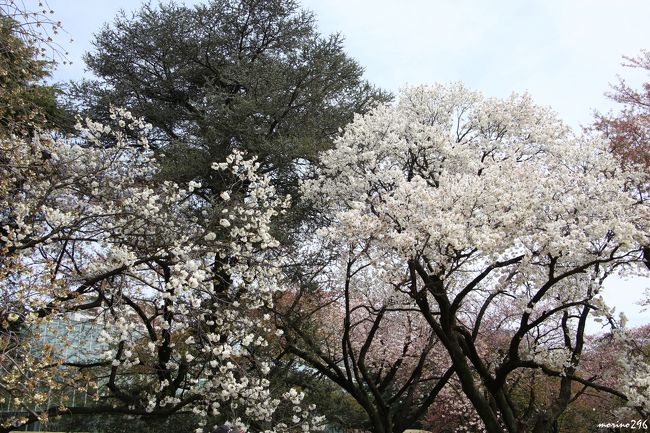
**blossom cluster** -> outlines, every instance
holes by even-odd
[[[160,168],[146,137],[151,126],[122,109],[111,109],[111,127],[88,119],[77,122],[78,134],[73,138],[56,140],[45,133],[28,140],[13,138],[1,142],[4,158],[0,166],[0,279],[0,346],[0,386],[14,402],[17,413],[31,413],[2,421],[14,427],[66,411],[71,402],[67,394],[82,381],[89,384],[98,411],[116,409],[137,415],[168,414],[181,410],[198,414],[200,427],[207,425],[210,416],[228,416],[243,426],[252,420],[273,432],[278,424],[281,431],[308,431],[323,422],[299,401],[288,400],[296,412],[285,424],[275,416],[281,400],[270,396],[268,374],[271,366],[258,349],[268,344],[264,337],[271,325],[260,309],[269,305],[277,289],[278,260],[272,251],[279,245],[270,232],[271,220],[289,206],[288,198],[279,198],[268,176],[259,173],[259,163],[236,150],[225,161],[214,165],[215,175],[232,180],[228,188],[212,199],[194,193],[202,186],[197,180],[181,185],[158,179]],[[81,361],[70,358],[73,341],[47,331],[53,321],[64,322],[74,313],[100,331],[93,351]],[[44,335],[52,340],[42,347]]]

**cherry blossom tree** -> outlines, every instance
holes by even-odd
[[[300,278],[287,291],[279,293],[274,306],[276,325],[281,331],[280,345],[286,353],[296,357],[308,368],[330,380],[352,397],[366,413],[369,427],[376,433],[400,432],[415,425],[424,415],[453,374],[449,360],[439,340],[416,309],[411,306],[407,297],[377,283],[372,270],[363,264],[365,252],[360,250],[357,255],[328,257],[319,253],[330,249],[326,246],[309,243],[315,254],[305,261],[311,266],[302,266]],[[336,273],[341,267],[346,270],[343,278]],[[302,259],[311,255],[307,252],[303,252]]]
[[[406,88],[396,106],[383,105],[364,116],[357,116],[328,152],[323,153],[318,177],[303,184],[304,195],[320,208],[328,224],[317,233],[343,260],[338,267],[340,281],[345,281],[347,263],[354,259],[356,268],[363,268],[365,283],[349,290],[366,290],[383,299],[399,296],[408,299],[410,308],[417,310],[445,349],[465,397],[470,401],[488,432],[549,432],[581,386],[618,396],[639,412],[647,411],[645,400],[636,398],[628,385],[612,387],[581,375],[580,363],[585,347],[585,327],[589,317],[601,315],[616,324],[600,297],[603,281],[614,272],[644,272],[642,246],[648,244],[648,206],[642,171],[620,166],[603,139],[575,135],[548,109],[534,105],[526,95],[513,95],[505,99],[488,99],[459,85]],[[546,407],[525,416],[513,399],[512,380],[530,370],[556,379],[556,388]],[[480,346],[490,343],[488,336],[499,334],[500,342],[492,352]]]
[[[150,126],[124,110],[112,109],[112,127],[87,120],[78,124],[79,137],[59,141],[44,133],[28,140],[13,136],[1,141],[0,182],[0,360],[0,396],[17,410],[0,418],[0,431],[6,431],[63,414],[107,413],[162,417],[181,411],[196,413],[200,432],[212,415],[253,431],[309,431],[323,422],[301,403],[304,394],[298,389],[287,389],[283,399],[271,398],[268,378],[269,365],[256,348],[267,345],[264,335],[271,323],[260,311],[271,304],[279,263],[273,252],[279,243],[270,235],[270,221],[288,207],[288,199],[278,196],[268,177],[258,173],[259,163],[237,151],[211,167],[230,186],[216,202],[203,201],[191,192],[200,186],[195,181],[183,186],[157,179],[158,167],[146,140]],[[101,331],[93,351],[81,358],[70,355],[86,351],[88,343],[53,331],[55,322],[66,323],[74,314]],[[95,402],[86,406],[75,405],[69,395],[74,388],[86,391]],[[282,404],[293,408],[289,419],[281,420],[275,415]]]
[[[595,130],[600,131],[609,140],[612,149],[621,159],[625,164],[639,164],[646,167],[650,167],[650,82],[643,83],[640,89],[636,89],[629,85],[625,79],[619,77],[618,83],[612,86],[612,91],[606,94],[611,99],[621,105],[618,113],[611,112],[606,114],[596,112],[596,119],[593,126]],[[642,50],[641,54],[635,57],[624,57],[625,61],[624,66],[650,72],[650,51]],[[647,264],[650,269],[650,246],[646,246],[644,252]],[[645,303],[650,305],[650,291],[646,297]]]
[[[624,389],[627,396],[634,401],[633,405],[644,406],[647,413],[650,397],[647,379],[650,358],[649,329],[648,324],[637,328],[619,328],[611,332],[590,336],[587,340],[587,346],[580,366],[581,372],[584,376],[596,379],[601,383],[616,389]],[[581,393],[565,418],[571,419],[574,426],[619,423],[623,420],[639,419],[639,415],[628,405],[618,397],[614,395],[607,396],[583,387]]]
[[[614,101],[620,104],[621,108],[618,113],[596,114],[595,129],[604,133],[611,143],[612,149],[626,161],[650,166],[650,83],[644,83],[640,89],[634,89],[623,78],[619,78],[618,83],[612,86],[612,91],[606,95]],[[625,57],[624,66],[650,71],[650,51],[643,50],[640,55],[633,57]]]
[[[447,432],[481,432],[485,431],[483,423],[471,403],[463,393],[460,384],[454,379],[438,394],[433,405],[429,409],[426,414],[421,423],[423,428],[429,431],[438,433]]]

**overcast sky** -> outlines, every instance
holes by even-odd
[[[459,81],[490,96],[505,96],[513,92],[529,92],[536,102],[553,107],[567,123],[574,127],[589,124],[594,110],[606,111],[613,106],[603,94],[619,73],[635,85],[649,79],[645,74],[621,66],[622,55],[635,56],[642,48],[650,49],[650,0],[400,0],[302,0],[302,5],[316,14],[320,31],[324,34],[339,32],[344,35],[346,51],[365,67],[367,80],[394,93],[403,85],[440,82]],[[74,65],[59,66],[54,78],[63,81],[84,77],[82,54],[91,49],[92,34],[96,32],[120,10],[134,11],[141,2],[137,0],[48,0],[49,4],[74,42],[66,45]],[[650,313],[641,313],[635,303],[646,283],[637,279],[633,282],[613,281],[607,295],[609,302],[626,311],[633,323],[649,322]],[[25,0],[26,5],[37,4],[36,0]],[[184,1],[191,5],[198,1]]]

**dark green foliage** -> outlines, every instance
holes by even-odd
[[[375,88],[362,79],[363,69],[343,52],[341,36],[322,37],[316,32],[313,14],[301,11],[293,0],[216,0],[193,8],[174,4],[152,6],[146,5],[131,17],[123,13],[96,35],[94,52],[86,56],[87,65],[100,80],[84,82],[73,86],[73,93],[94,118],[106,117],[110,104],[129,108],[136,116],[143,116],[154,126],[158,136],[155,144],[164,150],[164,176],[175,181],[202,179],[206,193],[216,193],[224,187],[211,175],[210,162],[223,160],[235,147],[259,156],[264,168],[274,173],[274,180],[282,192],[295,193],[296,181],[319,151],[326,149],[339,129],[352,119],[353,113],[365,111],[376,102],[389,100],[389,95]]]
[[[197,421],[197,417],[191,414],[174,414],[165,418],[153,417],[149,418],[131,417],[124,415],[68,415],[51,420],[46,427],[49,431],[72,432],[107,433],[121,433],[125,432],[134,433],[157,433],[161,432],[186,433],[194,433],[198,426]]]
[[[62,117],[64,113],[57,105],[56,97],[59,90],[52,86],[44,85],[42,81],[50,75],[51,62],[40,59],[37,48],[26,43],[18,34],[21,28],[19,22],[4,14],[4,10],[0,9],[0,137],[9,134],[30,135],[35,128],[43,127],[47,121],[50,125]]]
[[[329,380],[322,377],[309,376],[298,378],[308,390],[306,401],[317,405],[318,413],[326,417],[330,431],[348,431],[352,429],[367,430],[369,429],[368,415],[351,395]]]
[[[279,389],[290,387],[305,391],[306,395],[304,401],[306,405],[314,404],[317,408],[317,413],[325,417],[327,421],[327,432],[341,432],[358,429],[367,431],[370,427],[367,414],[352,396],[330,380],[294,359],[285,358],[272,372],[270,379],[272,384],[280,384]]]
[[[84,114],[96,120],[107,120],[110,105],[128,108],[135,116],[142,116],[153,125],[158,158],[162,163],[162,178],[179,182],[199,179],[204,186],[195,192],[208,200],[230,186],[230,180],[210,168],[212,162],[220,162],[236,148],[259,157],[263,170],[270,174],[279,192],[293,195],[294,209],[280,225],[279,231],[287,233],[304,222],[305,209],[297,196],[298,178],[308,174],[319,152],[330,147],[333,137],[358,113],[365,112],[377,103],[389,101],[390,95],[372,86],[362,78],[363,68],[343,51],[340,35],[323,37],[317,33],[313,14],[300,10],[293,0],[216,0],[192,8],[175,4],[145,5],[133,15],[122,14],[96,34],[94,51],[86,56],[86,64],[98,79],[72,84],[70,94]],[[308,398],[313,398],[328,416],[341,426],[358,425],[365,421],[364,413],[354,401],[331,383],[298,370],[291,377],[279,378],[278,392],[286,391],[286,383],[309,389]]]

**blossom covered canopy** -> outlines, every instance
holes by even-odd
[[[573,136],[550,110],[533,105],[527,95],[513,95],[505,100],[487,99],[458,85],[409,88],[403,91],[398,106],[382,105],[366,116],[358,116],[336,143],[336,148],[323,154],[319,178],[304,184],[305,194],[328,208],[335,217],[335,223],[322,232],[333,236],[343,234],[351,240],[371,238],[381,245],[406,256],[424,256],[442,272],[457,251],[472,251],[472,263],[482,260],[497,260],[525,253],[528,264],[548,254],[561,257],[560,263],[570,265],[607,256],[622,248],[631,249],[648,242],[647,220],[648,208],[639,192],[634,191],[635,173],[623,173],[603,141]]]
[[[642,251],[649,242],[647,192],[641,170],[622,168],[601,138],[574,135],[549,109],[534,105],[527,95],[513,95],[504,99],[487,98],[460,85],[404,88],[396,105],[380,105],[365,116],[357,116],[336,141],[333,149],[324,153],[317,176],[303,184],[304,195],[318,205],[330,222],[317,233],[324,242],[337,245],[343,257],[354,256],[360,270],[354,287],[390,301],[408,299],[420,310],[447,349],[465,390],[489,431],[499,431],[502,421],[517,430],[514,410],[504,397],[506,378],[521,367],[542,368],[549,375],[585,382],[577,368],[584,341],[585,322],[590,315],[606,316],[615,323],[599,294],[605,277],[619,269],[647,272]],[[500,335],[504,338],[503,354],[484,360],[478,355],[477,336]],[[628,386],[624,395],[632,407],[648,409],[647,390],[641,386]],[[490,406],[475,381],[477,376],[498,403],[498,407]],[[648,371],[637,364],[627,371]],[[540,425],[549,421],[539,417]]]

